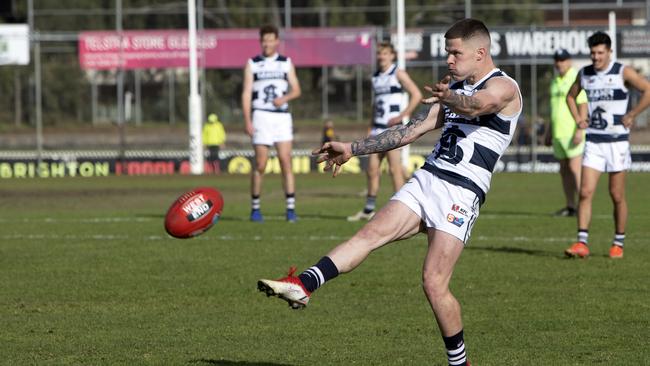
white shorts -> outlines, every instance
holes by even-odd
[[[427,227],[446,232],[454,236],[466,244],[471,234],[471,230],[479,214],[479,199],[475,193],[467,189],[450,183],[423,169],[418,169],[413,176],[391,199],[399,201],[405,204],[420,217]]]
[[[627,141],[623,141],[604,143],[595,143],[590,141],[586,141],[582,165],[592,168],[601,172],[617,172],[630,169],[631,165],[631,156],[629,142]]]
[[[252,116],[252,122],[254,130],[253,137],[253,145],[264,145],[271,146],[278,142],[293,141],[292,117],[290,113],[280,113],[257,110],[254,110]]]

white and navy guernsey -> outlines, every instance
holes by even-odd
[[[252,106],[252,110],[259,110],[271,112],[288,113],[289,109],[288,102],[279,107],[273,106],[273,100],[286,94],[289,88],[288,75],[292,64],[290,58],[277,54],[270,57],[265,57],[261,55],[256,56],[248,61],[251,70],[253,75]]]
[[[624,84],[623,71],[624,67],[621,63],[612,61],[606,70],[598,71],[591,65],[582,68],[580,72],[581,86],[585,91],[588,99],[589,119],[589,125],[586,131],[586,141],[597,143],[602,143],[622,141],[629,141],[629,129],[623,125],[622,120],[627,111],[629,98],[628,90]]]
[[[515,131],[518,118],[522,111],[521,107],[515,114],[507,116],[499,113],[493,113],[472,118],[454,113],[448,107],[443,105],[444,125],[440,140],[430,155],[426,158],[426,162],[423,168],[448,182],[470,190],[476,194],[481,205],[485,200],[485,196],[489,189],[491,176],[498,160],[511,142]],[[456,82],[450,85],[450,89],[458,94],[469,96],[484,88],[487,81],[494,77],[503,77],[508,79],[516,85],[520,101],[522,100],[518,85],[514,80],[498,69],[494,69],[474,84],[469,84],[465,81]]]
[[[387,128],[388,121],[392,118],[397,116],[402,112],[404,98],[403,93],[403,89],[397,77],[397,65],[393,64],[384,72],[377,71],[372,78],[372,84],[374,95],[374,112],[373,127],[378,128]]]

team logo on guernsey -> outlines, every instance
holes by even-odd
[[[382,100],[380,100],[376,102],[375,111],[375,115],[380,118],[383,117],[384,113],[385,113],[384,106],[384,101]]]
[[[277,97],[276,90],[276,86],[274,85],[267,85],[263,90],[265,94],[264,104],[265,103],[272,103],[274,99],[278,98]]]
[[[463,225],[464,223],[464,219],[456,216],[450,213],[448,213],[447,217],[447,221],[459,227]]]

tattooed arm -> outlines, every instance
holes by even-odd
[[[475,117],[492,113],[499,113],[510,114],[515,112],[519,107],[519,96],[515,84],[505,78],[499,77],[493,78],[487,81],[484,88],[480,90],[471,96],[461,95],[449,89],[449,84],[451,79],[448,75],[432,87],[425,87],[433,96],[424,100],[425,103],[439,102],[450,108],[455,113],[470,117]]]
[[[427,115],[420,115],[413,117],[409,123],[405,125],[396,125],[375,136],[371,136],[349,143],[345,143],[333,141],[325,143],[322,147],[313,151],[311,155],[318,155],[317,163],[325,161],[326,165],[325,170],[330,170],[334,167],[334,175],[337,175],[341,165],[348,161],[352,156],[356,156],[388,151],[405,145],[414,141],[428,131],[441,127],[442,123],[442,114],[438,113],[440,109],[440,104],[434,104],[429,110]]]

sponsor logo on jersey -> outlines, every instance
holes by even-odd
[[[448,213],[447,217],[447,221],[459,227],[463,225],[464,221],[464,219],[459,217],[457,217],[450,213]]]
[[[181,209],[186,213],[186,218],[191,222],[196,220],[202,217],[209,212],[213,205],[211,201],[206,199],[202,194],[199,194],[186,203]]]
[[[464,208],[461,207],[457,204],[452,204],[451,209],[451,210],[460,214],[464,216],[468,217],[469,215],[468,211]]]
[[[256,73],[256,76],[257,80],[279,79],[284,79],[286,74],[282,71],[260,71]]]
[[[587,91],[588,99],[591,101],[602,101],[613,100],[614,96],[614,90],[612,89],[590,89],[588,90]]]

